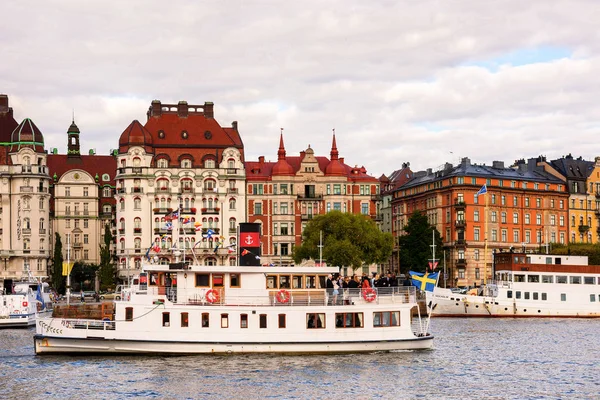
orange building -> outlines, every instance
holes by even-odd
[[[524,161],[506,169],[503,162],[495,161],[492,166],[471,164],[469,158],[464,158],[457,167],[447,163],[440,171],[428,170],[414,173],[413,178],[394,192],[392,202],[392,231],[395,236],[399,236],[412,213],[419,210],[427,216],[429,221],[441,234],[445,250],[439,249],[436,258],[440,258],[440,267],[446,265],[446,281],[440,277],[441,285],[460,286],[478,284],[492,277],[492,252],[500,250],[508,250],[512,247],[527,250],[537,249],[555,243],[568,243],[568,194],[564,181],[547,171],[537,158]],[[488,193],[477,195],[485,184]]]
[[[287,156],[281,134],[277,162],[267,162],[262,155],[258,161],[245,162],[247,187],[247,206],[248,222],[261,224],[262,253],[261,262],[267,264],[293,265],[293,261],[291,257],[294,247],[301,244],[302,233],[305,226],[313,217],[335,210],[366,215],[376,220],[381,217],[380,211],[379,180],[367,174],[365,167],[349,167],[339,155],[334,134],[329,158],[322,156],[316,156],[310,146],[298,156]]]

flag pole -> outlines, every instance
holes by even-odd
[[[430,303],[429,301],[428,310],[428,317],[424,334],[427,335],[432,315],[433,307],[433,302],[434,297],[435,287],[437,287],[439,280],[439,274],[438,272],[436,279],[436,281],[434,286],[434,290],[431,292],[432,300]],[[427,290],[426,293],[427,295]]]
[[[487,192],[487,188],[486,186],[485,201],[485,206],[484,210],[485,216],[485,225],[484,230],[485,228],[484,247],[484,286],[486,285],[487,281],[487,261],[488,239],[488,199],[489,195]]]

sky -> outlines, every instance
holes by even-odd
[[[544,156],[552,160],[569,154],[591,160],[600,155],[600,28],[600,0],[537,1],[423,0],[183,1],[128,0],[124,1],[0,1],[0,93],[8,94],[17,122],[29,116],[44,134],[46,147],[66,154],[66,132],[74,115],[81,132],[82,153],[94,148],[99,155],[118,147],[118,137],[135,118],[144,124],[148,108],[154,99],[173,104],[185,99],[189,104],[215,103],[215,119],[224,127],[237,120],[248,162],[262,156],[276,162],[281,127],[288,156],[294,156],[311,146],[317,155],[329,156],[334,129],[339,154],[349,166],[364,166],[372,176],[388,175],[408,161],[412,170],[439,169],[446,161],[455,165],[465,156],[474,163],[489,164],[496,160],[511,164],[517,159]]]

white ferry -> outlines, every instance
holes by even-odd
[[[466,294],[455,293],[448,289],[436,287],[433,293],[428,292],[428,303],[431,302],[433,316],[454,317],[561,317],[600,318],[600,266],[589,266],[587,256],[573,256],[515,253],[496,253],[494,257],[494,280],[481,288],[473,289]]]
[[[429,326],[427,319],[419,317],[415,287],[402,287],[382,289],[347,289],[334,296],[331,289],[326,289],[327,275],[339,272],[337,267],[314,267],[208,266],[190,265],[179,262],[170,264],[148,264],[129,287],[122,289],[121,300],[103,304],[102,311],[81,310],[77,317],[71,309],[55,317],[38,318],[34,343],[36,354],[80,353],[213,354],[244,353],[349,353],[381,351],[430,349],[433,343],[433,336],[426,332]]]
[[[29,327],[35,325],[36,318],[40,316],[52,316],[52,301],[50,295],[50,289],[48,283],[40,283],[33,281],[23,281],[11,282],[4,281],[7,286],[0,293],[0,328],[18,328]]]

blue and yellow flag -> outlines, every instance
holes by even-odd
[[[411,271],[409,271],[413,285],[422,291],[426,291],[433,292],[438,280],[439,273],[422,273]]]

